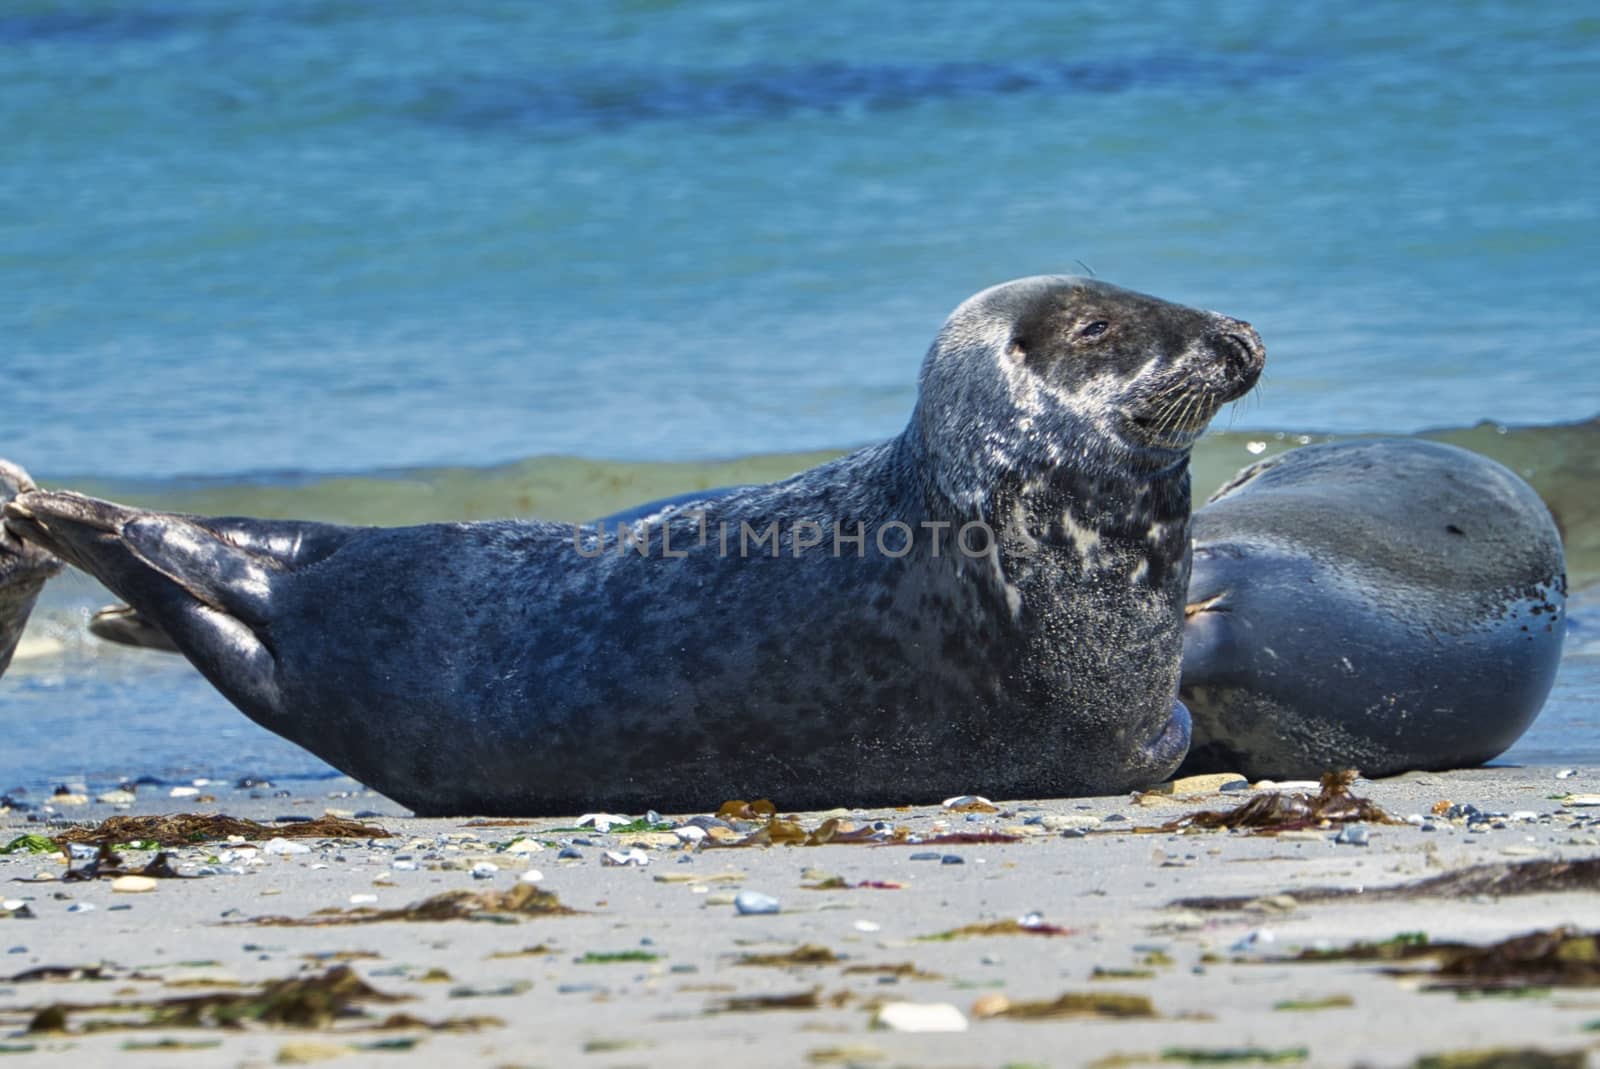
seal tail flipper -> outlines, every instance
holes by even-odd
[[[191,518],[147,512],[73,493],[32,491],[20,495],[5,506],[5,521],[16,533],[94,576],[160,628],[191,661],[235,702],[266,714],[277,708],[274,654],[263,632],[274,582],[286,573],[276,561],[236,547]]]
[[[174,653],[181,652],[168,634],[147,617],[128,605],[113,605],[101,609],[93,614],[88,624],[90,633],[105,641],[132,647]]]

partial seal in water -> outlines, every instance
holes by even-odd
[[[1536,492],[1504,466],[1464,449],[1423,440],[1387,437],[1303,447],[1245,468],[1195,513],[1193,573],[1189,584],[1181,695],[1193,713],[1194,739],[1184,772],[1237,771],[1252,777],[1309,777],[1352,766],[1370,776],[1481,765],[1508,748],[1532,722],[1551,690],[1566,630],[1565,560],[1558,528]]]
[[[22,542],[4,524],[0,522],[0,675],[10,663],[37,597],[48,579],[60,570],[62,563],[41,548]],[[0,459],[0,505],[22,493],[35,490],[35,485],[24,469]]]
[[[790,478],[663,510],[617,529],[508,521],[382,529],[154,514],[68,493],[24,493],[5,512],[14,529],[96,576],[165,633],[245,714],[420,813],[553,813],[595,808],[698,810],[732,797],[770,795],[795,808],[928,800],[981,787],[1008,797],[1117,792],[1164,778],[1188,747],[1188,716],[1176,699],[1187,566],[1190,446],[1217,409],[1255,384],[1264,350],[1249,324],[1084,279],[1053,276],[1019,280],[977,294],[952,313],[925,359],[913,418],[902,435]]]

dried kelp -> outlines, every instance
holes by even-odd
[[[318,927],[402,921],[409,922],[490,919],[572,914],[577,912],[562,904],[555,893],[528,884],[520,883],[506,891],[473,892],[464,890],[448,891],[404,907],[392,909],[361,907],[349,910],[335,909],[319,912],[305,918],[261,917],[246,923],[287,927]]]
[[[223,841],[233,835],[248,840],[311,838],[342,838],[373,839],[390,838],[392,834],[380,827],[342,818],[326,816],[306,821],[294,821],[270,825],[224,815],[166,814],[137,816],[121,815],[109,817],[98,825],[69,827],[54,834],[55,840],[61,843],[118,844],[134,842],[153,842],[165,846],[178,846],[204,842]]]
[[[1074,934],[1075,930],[1045,923],[1014,919],[972,924],[918,938],[922,941],[948,941],[960,938],[1008,935],[1063,936]]]
[[[1013,1000],[1003,995],[993,994],[979,999],[973,1006],[973,1015],[982,1018],[1004,1017],[1014,1019],[1037,1020],[1079,1017],[1122,1018],[1151,1018],[1157,1016],[1148,996],[1116,993],[1081,993],[1069,992],[1050,1000]]]
[[[370,1003],[395,1003],[410,997],[383,993],[371,987],[348,966],[339,965],[318,976],[291,978],[272,982],[253,992],[228,991],[155,1000],[134,1000],[81,1005],[55,1003],[37,1010],[26,1031],[33,1033],[66,1031],[73,1016],[92,1011],[143,1014],[143,1020],[125,1021],[101,1018],[87,1023],[84,1030],[99,1031],[117,1028],[181,1028],[234,1027],[250,1022],[304,1028],[324,1028],[337,1019],[366,1017],[363,1006]]]
[[[1402,824],[1369,800],[1351,794],[1350,789],[1359,774],[1353,770],[1328,773],[1322,776],[1320,792],[1314,796],[1302,793],[1264,792],[1227,811],[1204,810],[1186,815],[1162,825],[1159,830],[1168,832],[1192,828],[1246,828],[1268,833],[1302,829],[1336,823],[1355,823]]]
[[[1600,857],[1574,860],[1540,859],[1511,863],[1486,863],[1403,884],[1379,888],[1347,888],[1319,887],[1295,889],[1287,893],[1299,904],[1354,897],[1374,901],[1388,901],[1430,897],[1508,896],[1600,890]],[[1173,906],[1197,910],[1237,910],[1260,899],[1260,895],[1196,897],[1176,900]]]
[[[841,959],[829,948],[813,944],[804,944],[796,948],[779,953],[757,954],[743,954],[735,964],[744,966],[786,967],[827,965],[839,963]]]

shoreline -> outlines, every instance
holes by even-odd
[[[1381,888],[1485,864],[1600,859],[1600,767],[1533,767],[1419,773],[1356,784],[1355,793],[1423,826],[1366,824],[1366,845],[1336,840],[1339,827],[1266,834],[1143,831],[1200,809],[1227,809],[1264,791],[998,802],[994,813],[928,807],[796,815],[805,831],[836,815],[861,826],[877,819],[917,835],[964,833],[963,843],[693,848],[681,817],[641,833],[573,831],[573,820],[483,821],[414,818],[350,781],[297,782],[257,793],[210,784],[174,799],[168,787],[143,789],[129,808],[91,802],[37,814],[0,814],[3,841],[121,814],[220,813],[262,821],[359,813],[394,839],[287,840],[291,846],[187,845],[169,852],[178,872],[217,871],[197,879],[155,879],[149,892],[119,893],[108,879],[64,883],[64,862],[22,852],[0,857],[6,902],[25,904],[33,919],[0,915],[8,952],[0,962],[0,1046],[107,1060],[137,1056],[124,1043],[204,1043],[171,1058],[180,1065],[267,1065],[286,1058],[394,1065],[443,1056],[496,1065],[844,1064],[942,1066],[1183,1064],[1229,1051],[1282,1064],[1408,1066],[1424,1055],[1501,1046],[1559,1051],[1600,1051],[1600,990],[1545,985],[1492,996],[1423,991],[1421,980],[1383,975],[1380,963],[1287,961],[1296,949],[1386,940],[1407,932],[1477,944],[1596,919],[1594,891],[1385,901],[1365,895],[1296,903],[1308,887]],[[355,1004],[367,1016],[306,1028],[272,1025],[81,1032],[94,1019],[141,1019],[147,1011],[71,1010],[67,1035],[25,1032],[39,1008],[250,993],[269,981],[325,976],[342,963],[378,992],[411,1001]],[[320,910],[397,909],[445,892],[511,893],[528,867],[572,915],[287,927],[249,923],[264,916],[310,919]],[[984,1016],[1074,992],[1129,1007],[1147,998],[1155,1018]],[[874,1025],[919,1017],[890,1003],[949,1004],[931,1019],[964,1024],[960,1032],[917,1034]],[[1254,900],[1246,909],[1174,908],[1176,899],[1231,895]],[[733,900],[742,891],[778,899],[780,913],[740,915]],[[44,967],[93,967],[100,979],[15,979]],[[1497,820],[1434,815],[1450,805],[1505,815]],[[927,938],[997,921],[991,933]],[[412,1020],[381,1031],[370,1026],[396,1013]],[[127,868],[145,865],[153,851],[128,851]]]

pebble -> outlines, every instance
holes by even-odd
[[[946,854],[939,858],[942,865],[961,865],[965,863],[963,858],[959,855],[951,854]]]
[[[1561,779],[1566,779],[1578,775],[1577,769],[1560,769],[1556,774],[1556,778]]]
[[[1600,806],[1600,794],[1585,793],[1570,795],[1563,800],[1567,806],[1587,807]]]
[[[1170,782],[1170,792],[1176,795],[1189,795],[1215,793],[1224,790],[1236,790],[1248,788],[1248,781],[1239,773],[1215,773],[1183,777]],[[1163,790],[1158,786],[1156,790]]]
[[[707,837],[706,829],[693,825],[686,825],[675,829],[671,832],[679,841],[692,844],[697,843]]]
[[[559,852],[557,856],[558,860],[580,859],[584,856],[581,851],[571,846],[565,846]]]
[[[416,861],[409,859],[395,859],[392,863],[391,867],[396,871],[415,871],[418,867]]]
[[[169,793],[169,797],[174,798],[187,798],[197,796],[200,792],[198,788],[190,786],[179,786],[171,788]]]
[[[141,893],[155,891],[158,882],[154,878],[137,875],[125,875],[115,878],[111,883],[111,891],[119,893]]]
[[[940,861],[943,855],[936,851],[924,851],[910,854],[908,858],[909,861]]]
[[[990,800],[982,796],[968,795],[961,795],[945,799],[941,804],[944,809],[950,810],[971,807],[985,807],[996,808]]]
[[[1271,929],[1259,928],[1252,930],[1230,947],[1230,952],[1241,953],[1253,951],[1275,942],[1275,934]]]
[[[1356,846],[1369,846],[1369,832],[1366,827],[1358,824],[1350,824],[1341,829],[1334,841],[1342,844]]]
[[[473,865],[470,871],[473,878],[481,880],[493,878],[499,871],[499,867],[493,863],[487,862],[480,862]]]
[[[279,837],[275,837],[263,844],[261,848],[262,852],[271,855],[295,855],[310,854],[311,846]]]
[[[855,930],[865,933],[873,933],[881,930],[881,925],[875,922],[868,920],[856,920],[852,925]]]
[[[598,832],[604,834],[613,826],[633,823],[633,818],[623,815],[603,813],[588,813],[579,817],[575,823],[579,827],[585,827],[592,826]]]
[[[968,1030],[968,1020],[957,1007],[949,1003],[886,1002],[880,1007],[874,1019],[874,1024],[879,1027],[902,1032],[958,1032]]]
[[[1048,813],[1037,818],[1040,825],[1048,831],[1054,832],[1072,830],[1081,830],[1098,826],[1100,822],[1096,817],[1079,814],[1070,814]]]
[[[1102,817],[1102,822],[1108,823],[1119,822],[1126,822],[1128,818],[1124,814],[1118,813],[1112,813]]]
[[[649,857],[644,851],[637,848],[632,848],[626,851],[605,851],[601,857],[602,865],[613,867],[643,867],[649,864]]]
[[[768,895],[753,891],[740,891],[734,898],[734,905],[737,912],[742,915],[778,914],[781,910],[781,905],[778,899]]]
[[[519,875],[518,880],[522,883],[533,884],[541,882],[544,878],[544,874],[540,870],[530,868]]]
[[[97,803],[112,805],[130,805],[136,801],[136,796],[132,792],[125,790],[113,790],[101,794],[96,797]]]
[[[368,893],[359,893],[350,895],[349,902],[353,905],[362,905],[375,903],[379,900],[377,895]]]
[[[544,847],[541,843],[531,838],[523,837],[512,842],[506,848],[507,853],[519,855],[543,851]]]
[[[76,902],[66,908],[68,913],[83,913],[95,911],[95,907],[92,903]]]

